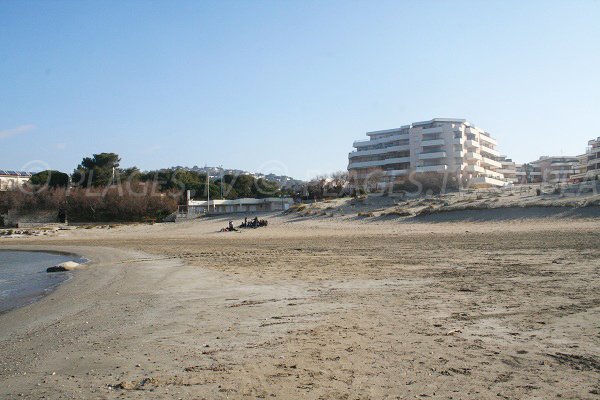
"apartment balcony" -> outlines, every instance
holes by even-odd
[[[377,160],[360,162],[350,162],[348,169],[356,169],[363,168],[376,167],[390,164],[394,164],[405,163],[410,162],[410,157],[402,157],[400,158],[390,158],[381,160]]]
[[[482,158],[483,157],[479,154],[474,152],[467,152],[466,154],[466,158],[469,160],[481,160]]]
[[[466,140],[465,142],[465,146],[469,148],[479,148],[480,146],[479,142],[478,142],[475,140]]]
[[[504,175],[511,174],[515,174],[517,170],[511,169],[502,168],[495,171]]]
[[[385,176],[392,176],[390,177],[397,176],[402,176],[407,175],[411,172],[410,171],[409,169],[404,169],[400,170],[389,170],[385,171]]]
[[[497,145],[497,141],[489,136],[483,135],[485,134],[480,134],[479,137],[479,141],[482,142],[486,142],[491,144],[495,146]]]
[[[493,156],[498,157],[500,156],[500,154],[497,150],[489,148],[490,147],[484,146],[486,145],[482,143],[481,146],[480,151],[483,152],[487,153]]]
[[[445,154],[447,153],[443,151],[439,152],[425,153],[420,153],[418,156],[418,158],[422,160],[427,159],[433,159],[444,158],[448,155]]]
[[[466,173],[467,172],[476,173],[484,173],[486,170],[482,167],[475,165],[470,165],[465,168]]]
[[[464,168],[464,171],[469,173],[487,176],[498,179],[502,179],[501,180],[505,178],[504,174],[497,171],[493,171],[477,165],[469,165]],[[509,172],[509,174],[515,174],[514,170],[513,172]]]
[[[361,156],[366,156],[383,154],[401,151],[406,151],[410,149],[410,145],[403,145],[401,146],[391,146],[386,148],[378,149],[366,150],[362,150],[356,151],[349,153],[349,158],[353,158]]]
[[[503,165],[499,162],[486,157],[482,157],[482,161],[483,163],[496,168],[501,168],[502,166]]]
[[[567,175],[579,173],[579,170],[571,169],[567,169],[569,170],[553,170],[548,173],[551,175]]]
[[[440,146],[445,145],[445,140],[443,139],[422,139],[421,144],[422,147],[435,146]]]
[[[421,130],[421,133],[424,134],[430,134],[439,133],[443,132],[443,127],[433,127],[431,128],[425,128]]]
[[[443,164],[438,165],[424,166],[419,166],[416,168],[416,172],[445,172],[448,168],[448,166],[444,164]]]
[[[475,177],[471,178],[470,183],[471,185],[476,186],[494,186],[501,187],[506,186],[508,182],[499,179],[483,176],[479,176],[481,177]]]
[[[491,170],[485,169],[484,175],[489,176],[494,178],[503,180],[505,178],[504,174],[501,173],[497,171],[493,171]]]
[[[465,140],[462,138],[454,138],[453,140],[453,144],[456,145],[463,145],[465,144]]]
[[[380,144],[392,142],[398,140],[405,139],[409,136],[408,135],[407,133],[401,133],[403,134],[399,134],[379,139],[368,140],[364,140],[356,141],[353,143],[353,147],[357,148],[362,147]]]

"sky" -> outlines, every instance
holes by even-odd
[[[289,175],[301,179],[346,168],[353,141],[366,139],[365,132],[391,128],[436,117],[464,118],[491,133],[499,141],[499,150],[518,162],[532,161],[542,155],[576,155],[584,152],[588,141],[600,135],[600,0],[529,1],[349,1],[264,1],[113,1],[5,0],[0,2],[0,169],[21,170],[57,169],[70,173],[84,157],[101,152],[118,152],[124,167],[136,166],[143,170],[180,165],[218,166]]]

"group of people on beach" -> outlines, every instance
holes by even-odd
[[[244,220],[244,222],[238,227],[241,228],[253,228],[255,229],[260,227],[264,227],[268,226],[268,221],[266,220],[259,220],[258,217],[249,220],[246,216]],[[232,220],[230,220],[228,224],[228,227],[226,228],[221,229],[221,232],[230,232],[237,231],[239,230],[235,228]]]
[[[247,216],[239,227],[242,228],[252,228],[265,227],[269,224],[267,220],[259,220],[257,216],[249,221],[248,220]]]

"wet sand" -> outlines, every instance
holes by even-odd
[[[300,218],[292,216],[270,217],[270,227],[238,233],[217,233],[228,218],[181,223],[67,231],[51,237],[1,240],[0,248],[44,249],[74,252],[92,260],[87,269],[75,272],[73,280],[37,303],[0,316],[0,398],[123,398],[407,398],[483,399],[546,398],[598,399],[600,395],[600,221],[596,218],[523,217],[518,219],[489,218],[472,222],[427,218],[428,222],[326,218]]]

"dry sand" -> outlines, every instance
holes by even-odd
[[[425,219],[360,218],[356,216],[312,217],[302,215],[270,216],[270,227],[236,233],[216,233],[226,225],[226,217],[181,223],[61,231],[52,236],[0,240],[0,248],[47,249],[77,252],[93,261],[88,268],[74,273],[74,279],[35,304],[0,315],[0,398],[185,398],[266,398],[363,399],[367,398],[516,399],[599,399],[600,391],[600,219],[551,209],[470,211],[476,221],[462,221],[463,217],[431,216]]]

